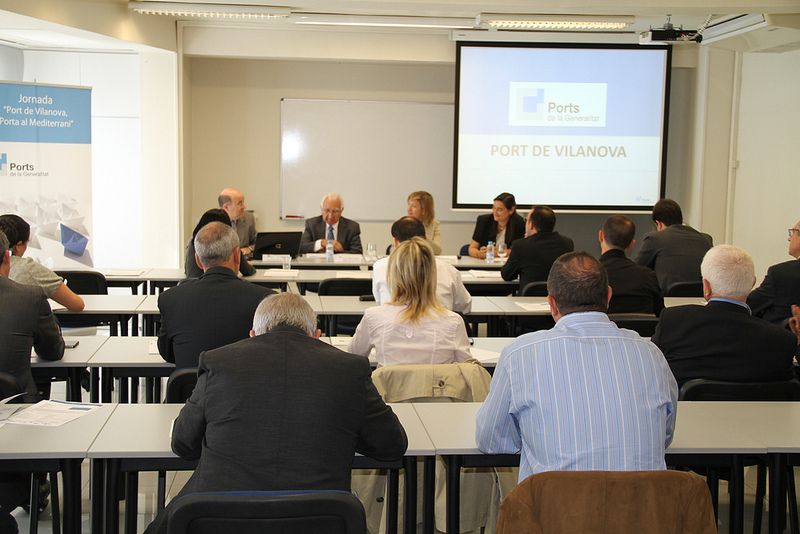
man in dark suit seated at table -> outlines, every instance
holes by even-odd
[[[547,280],[549,270],[556,259],[563,254],[574,250],[573,240],[554,231],[556,217],[552,209],[546,206],[534,206],[528,214],[526,222],[526,237],[515,240],[512,244],[508,259],[501,271],[502,278],[508,282],[519,277],[521,291],[529,282],[543,281]]]
[[[627,258],[625,253],[635,244],[635,225],[631,219],[622,215],[615,215],[608,218],[599,234],[602,255],[600,261],[606,269],[609,279],[609,284],[612,289],[612,296],[607,313],[639,313],[659,315],[664,307],[664,300],[655,271],[640,265]]]
[[[652,341],[662,350],[679,385],[696,378],[736,382],[763,382],[788,380],[794,377],[793,360],[798,340],[791,332],[753,316],[745,301],[755,281],[753,259],[743,249],[729,245],[721,245],[711,249],[704,257],[701,267],[706,305],[689,305],[667,308],[662,311]]]
[[[327,241],[332,240],[335,253],[347,253],[362,254],[362,248],[360,233],[360,227],[358,223],[349,219],[341,217],[344,207],[343,198],[337,193],[328,193],[320,202],[321,215],[307,220],[300,244],[300,253],[325,252]]]
[[[0,231],[0,312],[0,371],[12,375],[21,385],[24,393],[23,402],[33,403],[42,399],[32,377],[30,365],[32,347],[40,358],[47,360],[60,360],[63,356],[65,347],[58,324],[52,312],[44,291],[38,286],[17,283],[9,279],[10,263],[9,243],[4,233]],[[17,524],[10,512],[18,506],[28,502],[30,483],[30,474],[0,473],[0,532],[16,532]],[[45,479],[40,485],[40,504],[46,506],[50,488]]]
[[[768,270],[766,276],[760,286],[751,292],[747,299],[747,303],[753,311],[754,315],[776,324],[783,324],[791,315],[791,305],[800,303],[800,221],[793,228],[789,229],[789,255],[796,259],[771,266]]]
[[[300,295],[285,293],[264,300],[257,309],[249,339],[203,353],[200,357],[197,387],[175,421],[172,436],[172,448],[181,458],[200,461],[196,470],[175,499],[191,493],[213,491],[350,490],[351,469],[355,452],[383,461],[393,461],[402,457],[407,447],[407,437],[395,414],[382,400],[373,383],[368,359],[343,352],[319,340],[315,313]],[[165,533],[167,528],[168,506],[148,528],[147,533]]]
[[[678,203],[671,199],[661,199],[655,205],[652,212],[652,219],[658,230],[645,234],[639,251],[634,261],[655,271],[663,292],[674,282],[697,281],[701,280],[700,265],[704,255],[713,245],[713,238],[708,234],[702,233],[683,223],[682,211]]]
[[[230,226],[215,221],[202,228],[197,234],[194,242],[198,265],[203,265],[204,273],[199,279],[191,279],[165,291],[159,296],[158,303],[161,316],[161,326],[158,333],[158,350],[166,361],[175,363],[177,368],[196,367],[201,352],[247,338],[253,314],[261,300],[275,292],[270,289],[239,279],[237,275],[240,259],[239,239],[236,233]]]

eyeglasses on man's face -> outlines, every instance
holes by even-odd
[[[340,209],[324,209],[323,207],[322,212],[322,213],[327,215],[332,213],[335,215],[339,214],[343,211]]]
[[[788,235],[790,239],[793,235],[795,231],[796,232],[800,233],[800,229],[796,228],[792,228],[788,229]]]

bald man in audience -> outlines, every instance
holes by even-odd
[[[632,248],[635,243],[635,225],[631,219],[622,215],[615,215],[608,218],[599,234],[602,254],[600,260],[608,274],[612,295],[609,305],[608,313],[639,313],[659,315],[664,307],[664,300],[655,271],[637,264],[625,256],[626,252]]]
[[[264,297],[274,294],[273,290],[240,279],[237,275],[240,260],[239,241],[235,231],[224,223],[212,222],[202,228],[197,234],[194,241],[197,263],[203,266],[204,273],[200,278],[188,280],[160,294],[158,301],[161,318],[161,326],[158,333],[158,350],[166,361],[175,363],[177,368],[197,367],[199,354],[203,351],[213,349],[246,338],[249,334],[252,317],[259,303]]]
[[[231,225],[236,232],[239,239],[239,244],[242,254],[249,256],[253,251],[255,244],[257,235],[254,216],[252,213],[246,211],[245,199],[243,194],[238,190],[231,188],[226,188],[220,194],[218,198],[219,207],[227,213],[231,220]]]
[[[645,235],[634,261],[655,271],[663,293],[675,282],[696,282],[701,280],[700,265],[704,255],[713,245],[713,238],[708,234],[702,233],[683,223],[682,209],[673,199],[661,199],[655,205],[652,212],[652,218],[657,230]]]
[[[766,276],[760,286],[751,292],[747,299],[747,303],[752,308],[754,316],[761,317],[770,322],[782,325],[791,315],[791,306],[800,302],[800,221],[794,227],[789,229],[789,240],[788,254],[795,259],[772,266],[768,269]]]
[[[338,193],[329,193],[320,201],[321,215],[307,220],[300,244],[300,254],[325,251],[328,239],[332,241],[335,253],[345,253],[362,254],[362,248],[359,223],[340,216],[344,210],[344,200]]]
[[[707,304],[670,307],[662,311],[652,341],[662,350],[679,385],[696,378],[734,382],[764,382],[788,380],[794,377],[793,360],[797,345],[797,337],[790,332],[752,315],[746,299],[755,282],[753,259],[741,248],[729,245],[720,245],[709,250],[701,264],[704,294]]]

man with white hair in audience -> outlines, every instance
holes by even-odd
[[[395,461],[403,456],[407,447],[407,438],[403,427],[390,407],[384,403],[372,381],[370,364],[367,358],[346,353],[318,339],[315,313],[300,295],[283,293],[265,299],[257,306],[249,339],[200,354],[197,385],[175,421],[172,436],[172,449],[180,458],[199,461],[197,468],[173,501],[190,493],[241,491],[350,491],[352,465],[356,452],[381,461]],[[145,532],[162,534],[168,531],[170,504]]]
[[[786,380],[794,377],[793,360],[798,340],[791,332],[753,316],[745,301],[755,282],[754,265],[751,256],[741,248],[730,245],[719,245],[709,250],[703,258],[701,269],[706,305],[689,305],[666,308],[662,313],[652,341],[662,350],[679,385],[696,378],[735,382],[765,382]]]

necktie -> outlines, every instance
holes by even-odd
[[[329,225],[328,227],[327,240],[334,240],[334,234],[333,227]]]

